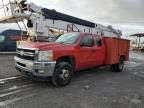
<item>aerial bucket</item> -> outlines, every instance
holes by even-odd
[[[23,13],[22,12],[21,7],[20,9],[16,1],[5,0],[1,0],[0,9],[0,23],[16,23],[22,21],[27,18],[28,18],[28,15],[27,15]]]

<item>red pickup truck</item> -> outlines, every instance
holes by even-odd
[[[110,65],[114,72],[121,72],[123,69],[124,65],[124,61],[128,61],[129,57],[129,53],[130,41],[128,40],[116,38],[106,37],[100,36],[95,34],[85,33],[75,32],[71,32],[73,33],[67,33],[60,36],[54,43],[42,42],[27,42],[18,46],[17,49],[17,54],[14,59],[15,59],[15,63],[16,69],[23,73],[23,72],[35,79],[40,78],[51,78],[52,82],[54,85],[63,86],[68,85],[71,81],[73,73],[76,71],[82,70],[99,66]]]

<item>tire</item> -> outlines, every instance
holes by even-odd
[[[111,69],[115,72],[122,72],[124,67],[124,58],[122,57],[120,57],[119,62],[120,63],[111,65]]]
[[[72,67],[69,63],[65,62],[61,62],[57,64],[55,71],[52,77],[52,84],[55,86],[64,86],[68,85],[71,81],[73,72],[73,68]]]
[[[115,64],[111,65],[110,66],[111,71],[115,71],[116,69],[115,68]]]

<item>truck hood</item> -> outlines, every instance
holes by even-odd
[[[57,43],[43,42],[25,42],[23,43],[17,47],[20,48],[28,48],[28,49],[32,48],[36,48],[42,50],[53,49],[54,48],[68,46],[63,44]]]

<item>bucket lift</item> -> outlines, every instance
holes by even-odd
[[[0,19],[0,23],[4,23],[2,24],[9,23],[16,23],[21,31],[23,31],[21,25],[20,26],[19,22],[23,22],[22,23],[25,28],[25,31],[28,31],[28,29],[25,23],[24,24],[24,20],[28,18],[29,16],[25,14],[23,14],[21,8],[16,7],[18,6],[16,2],[16,1],[5,0],[1,0],[2,5],[1,3],[0,6],[0,17],[1,15]],[[25,32],[21,32],[21,39],[22,40],[26,37],[22,37],[22,36],[26,36],[28,34],[23,34],[27,32]]]
[[[33,3],[27,3],[27,1],[25,0],[16,0],[12,1],[8,0],[2,0],[2,2],[0,10],[2,10],[4,14],[3,17],[0,17],[0,23],[17,23],[20,29],[22,30],[20,25],[19,22],[22,22],[27,32],[27,36],[28,36],[33,40],[37,40],[41,38],[46,39],[50,36],[52,30],[57,30],[65,32],[86,32],[100,34],[100,35],[103,33],[114,33],[114,31],[109,29],[108,27],[103,26],[99,24],[95,24],[95,23],[78,18],[68,15],[58,12],[57,11],[44,8],[41,7],[36,5]],[[28,22],[27,23],[27,24],[24,23]],[[117,34],[119,34],[118,31]],[[1,13],[0,15],[2,16]],[[115,35],[114,37],[116,37]]]

